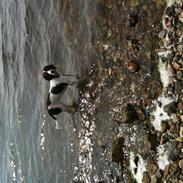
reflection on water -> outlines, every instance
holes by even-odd
[[[55,0],[51,1],[36,0],[26,1],[22,0],[18,1],[4,0],[0,5],[0,12],[1,16],[0,23],[0,57],[1,61],[0,74],[1,78],[0,83],[0,97],[2,106],[0,110],[1,118],[1,126],[0,131],[1,139],[0,144],[1,148],[0,167],[1,165],[0,182],[6,183],[15,182],[71,182],[74,170],[74,164],[77,164],[77,149],[71,143],[73,131],[70,127],[73,123],[72,117],[67,114],[63,114],[58,121],[62,128],[60,129],[55,129],[55,124],[45,112],[45,100],[47,93],[47,84],[42,78],[40,71],[47,63],[54,62],[61,64],[61,71],[66,74],[80,74],[80,78],[84,76],[91,63],[95,61],[96,54],[91,45],[91,40],[95,30],[95,23],[93,19],[93,15],[95,10],[95,2],[81,0],[76,2]],[[69,93],[72,95],[77,94],[76,88]],[[76,141],[80,138],[75,135]],[[69,94],[66,100],[70,98]]]

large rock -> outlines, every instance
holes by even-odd
[[[177,106],[176,102],[174,101],[172,102],[171,102],[163,107],[163,110],[169,114],[172,114],[176,112]]]

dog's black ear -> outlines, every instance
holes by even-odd
[[[52,69],[56,69],[56,67],[52,64],[50,64],[48,65],[43,68],[43,71],[48,71]]]
[[[45,72],[43,72],[42,75],[45,80],[50,81],[54,78],[54,76],[49,74]]]

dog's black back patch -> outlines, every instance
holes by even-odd
[[[59,108],[50,108],[52,109],[48,109],[48,112],[51,117],[55,120],[57,119],[53,116],[56,115],[62,112],[63,111]]]
[[[59,94],[64,93],[64,92],[68,86],[68,83],[61,83],[57,85],[51,89],[51,93],[55,94]]]

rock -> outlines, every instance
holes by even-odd
[[[166,113],[171,114],[176,112],[176,110],[177,106],[175,101],[171,102],[163,107],[163,109]]]
[[[149,183],[151,180],[151,178],[147,172],[144,172],[143,175],[142,183]]]
[[[177,133],[177,130],[176,125],[172,124],[170,126],[170,133],[175,134]]]
[[[182,170],[183,168],[183,159],[179,160],[179,166]]]
[[[173,5],[169,6],[168,6],[166,10],[166,15],[168,15],[170,17],[175,15],[175,6]]]
[[[139,119],[139,117],[134,106],[132,104],[128,104],[124,110],[123,109],[122,116],[122,120],[121,118],[122,122],[128,123],[131,123]]]
[[[157,183],[157,178],[154,174],[151,178],[151,182],[149,183]]]
[[[168,175],[169,175],[169,171],[170,165],[166,165],[163,173],[163,180],[165,181],[166,180]]]
[[[177,160],[176,162],[171,163],[170,169],[169,172],[169,177],[170,177],[174,178],[175,176],[179,171],[179,168]]]
[[[182,22],[183,22],[183,11],[182,11],[179,16],[179,21]]]
[[[180,142],[178,146],[179,149],[183,149],[183,143]]]
[[[167,32],[166,29],[164,29],[159,33],[159,37],[162,39],[165,37]]]
[[[123,151],[124,143],[124,139],[123,137],[119,137],[118,139],[113,142],[111,147],[110,154],[110,159],[114,162],[118,163],[122,163],[123,161],[123,156],[124,158]]]
[[[169,126],[166,122],[163,121],[161,124],[161,132],[164,133],[166,132]]]
[[[128,20],[128,26],[131,27],[135,27],[138,22],[139,19],[137,13],[135,12],[133,12],[129,15]]]
[[[176,76],[176,77],[178,80],[182,80],[183,76],[183,72],[181,71],[177,71]]]
[[[175,61],[172,65],[175,70],[180,70],[181,66],[182,65],[176,62]]]
[[[180,122],[180,117],[176,115],[178,114],[174,113],[173,115],[172,113],[172,117],[171,115],[173,123],[175,124]]]
[[[155,152],[157,145],[158,147],[158,143],[157,136],[156,134],[148,134],[147,138],[150,150],[154,150]]]
[[[127,67],[129,71],[133,73],[138,72],[140,68],[138,64],[134,61],[130,61],[132,62],[129,62]]]
[[[183,46],[182,45],[178,45],[177,50],[178,52],[182,53],[183,49]]]
[[[103,44],[105,45],[102,45],[104,51],[107,51],[109,47],[107,44]]]
[[[182,94],[183,86],[183,82],[181,81],[176,81],[175,84],[175,94],[177,95],[181,95]]]
[[[183,59],[179,59],[178,61],[179,65],[180,63],[182,67],[183,65]]]
[[[180,115],[181,122],[183,122],[183,115]]]
[[[180,101],[178,104],[178,108],[180,112],[183,112],[183,101]]]
[[[160,139],[160,143],[161,145],[165,143],[170,140],[169,136],[166,132],[165,134],[162,134]]]
[[[179,133],[180,138],[183,138],[183,127],[181,125]]]
[[[180,150],[179,148],[178,150],[178,142],[172,142],[168,144],[167,150],[167,154],[170,160],[175,161],[179,158]]]
[[[150,176],[156,175],[156,174],[158,170],[158,166],[155,164],[151,163],[149,164],[148,164],[147,168],[147,172],[148,172]]]
[[[136,111],[137,115],[139,120],[144,120],[145,119],[145,115],[143,110],[141,108],[137,108]]]

